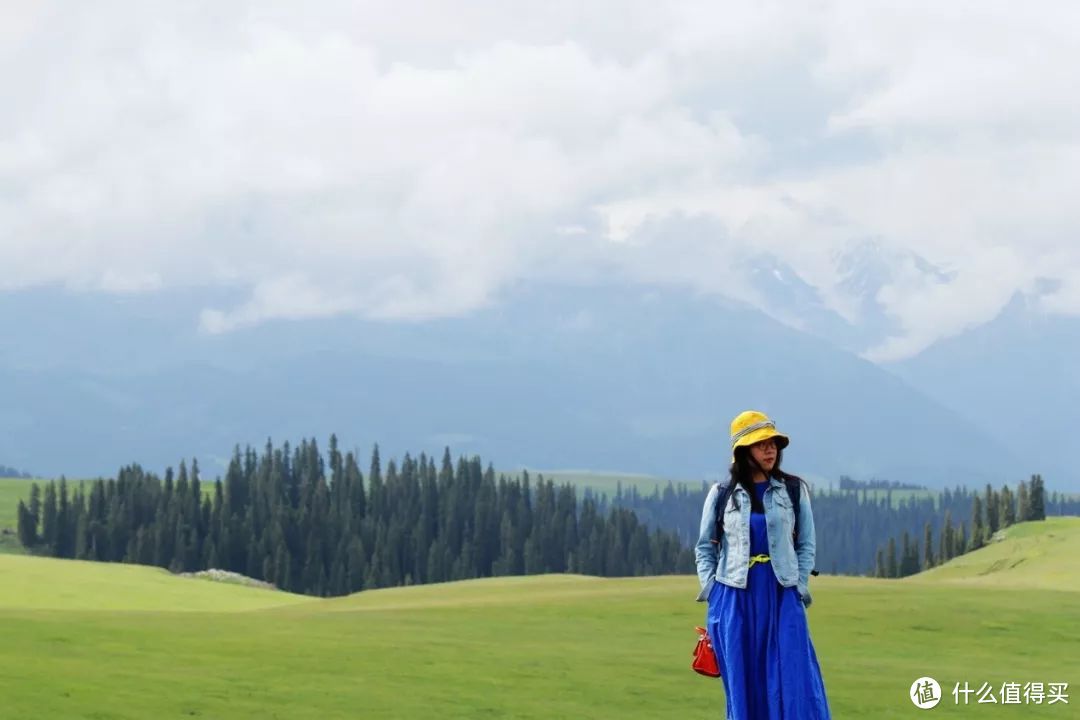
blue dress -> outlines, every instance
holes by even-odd
[[[709,595],[706,625],[720,664],[725,689],[727,720],[820,720],[831,718],[820,669],[809,633],[805,609],[796,588],[780,586],[770,562],[757,562],[749,568],[746,589],[715,583]],[[754,511],[750,518],[750,555],[768,554],[767,524],[763,513]],[[754,484],[755,493],[761,500],[768,482]]]

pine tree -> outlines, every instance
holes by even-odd
[[[1037,521],[1045,520],[1046,516],[1045,511],[1045,488],[1041,475],[1036,474],[1031,477],[1030,504],[1030,519]]]
[[[349,478],[350,502],[353,518],[357,528],[367,512],[364,479],[354,455],[349,453],[346,459],[345,474]]]
[[[903,534],[899,571],[899,577],[905,577],[911,573],[911,545],[909,533],[905,530]]]
[[[346,569],[348,591],[353,593],[362,590],[364,586],[364,578],[366,561],[366,557],[361,540],[357,537],[353,537],[349,542],[348,549],[348,563]]]
[[[59,498],[57,518],[57,535],[54,553],[55,557],[69,558],[73,557],[74,543],[74,519],[70,504],[66,478],[61,476],[59,486]]]
[[[933,551],[932,534],[931,524],[928,520],[924,525],[924,541],[923,539],[925,553],[924,555],[922,569],[924,570],[932,568],[935,564],[935,560]]]
[[[983,547],[983,536],[984,532],[982,503],[980,498],[977,494],[973,496],[972,517],[972,525],[971,536],[968,545],[968,550],[975,550]]]
[[[33,514],[29,508],[20,500],[17,507],[17,534],[21,545],[26,548],[31,549],[37,544],[37,529]]]
[[[882,578],[886,577],[886,570],[883,550],[879,547],[876,554],[876,560],[875,577]]]
[[[315,530],[309,534],[306,544],[307,551],[303,573],[303,587],[305,593],[319,595],[321,589],[320,578],[324,573],[323,562]]]
[[[998,515],[1000,506],[1000,500],[990,484],[988,483],[985,490],[985,498],[984,502],[986,521],[986,535],[987,539],[992,538],[999,528],[999,519]]]
[[[173,540],[171,545],[173,552],[168,558],[168,567],[171,572],[177,573],[186,571],[183,560],[186,553],[185,542],[183,534],[183,526],[178,520],[172,524],[173,530],[172,532]]]
[[[940,564],[943,564],[953,557],[954,543],[954,529],[952,525],[951,510],[946,509],[942,532],[939,539],[940,543],[939,552]]]
[[[265,555],[262,550],[258,541],[253,535],[247,547],[247,554],[245,562],[245,573],[249,576],[261,580],[267,579],[267,575],[263,573]]]
[[[267,554],[263,559],[262,566],[262,572],[261,577],[263,581],[274,583],[276,578],[276,570],[274,566],[274,561],[271,555]]]
[[[140,527],[136,533],[135,538],[135,550],[134,561],[139,564],[148,565],[152,564],[153,554],[153,542],[149,539],[150,535],[145,528]]]
[[[189,498],[186,509],[186,519],[188,524],[189,536],[188,541],[189,555],[185,562],[194,569],[201,554],[201,549],[204,539],[206,526],[203,520],[202,507],[203,503],[202,488],[197,459],[193,458],[191,468]],[[205,513],[208,519],[209,512]]]
[[[28,510],[30,514],[35,532],[35,543],[38,538],[38,532],[42,521],[41,514],[42,510],[41,505],[41,489],[35,481],[31,486]]]
[[[73,510],[75,530],[73,544],[73,557],[80,560],[90,559],[90,544],[89,521],[85,504],[85,498],[80,487],[76,493],[75,499],[72,505]]]
[[[434,540],[429,548],[427,560],[426,564],[428,572],[428,582],[436,583],[444,581],[448,579],[447,570],[443,561],[445,548],[440,544],[438,540]]]
[[[382,491],[383,487],[380,455],[377,443],[373,449],[369,470],[368,483],[367,503],[369,504],[368,511],[376,518],[381,517],[383,509],[382,504]]]
[[[220,569],[220,562],[216,546],[213,540],[209,539],[204,546],[204,554],[203,569]]]
[[[330,482],[332,486],[343,481],[344,476],[343,459],[338,447],[338,440],[336,434],[331,434],[329,444],[329,452],[331,475]]]
[[[1007,484],[1001,489],[1000,498],[1001,504],[999,513],[1000,517],[1001,527],[1006,528],[1016,523],[1016,508],[1014,495]]]
[[[1017,494],[1017,522],[1025,522],[1031,520],[1031,510],[1029,490],[1026,481],[1020,481]]]
[[[890,537],[888,547],[886,559],[886,565],[887,577],[892,578],[897,578],[899,575],[899,569],[897,559],[895,538]]]
[[[55,482],[50,482],[46,485],[44,502],[42,512],[42,541],[46,554],[56,557],[58,532],[57,522],[58,518],[57,498]]]
[[[344,559],[339,558],[334,562],[332,571],[330,576],[328,590],[327,594],[339,596],[348,594],[347,578]]]

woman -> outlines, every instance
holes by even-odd
[[[747,410],[731,422],[732,460],[729,480],[712,487],[705,501],[696,551],[697,567],[702,590],[697,599],[708,602],[706,626],[720,665],[729,720],[818,720],[831,717],[818,660],[809,634],[805,608],[812,604],[808,584],[815,560],[815,533],[808,486],[801,480],[780,470],[783,449],[790,443],[788,437],[776,431],[774,423],[763,413]],[[723,512],[719,517],[716,512],[721,501]]]

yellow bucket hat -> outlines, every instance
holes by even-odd
[[[735,447],[748,446],[770,438],[776,438],[777,449],[783,449],[790,443],[789,438],[775,429],[775,424],[763,413],[756,411],[743,411],[731,423],[730,427],[732,450],[732,463],[735,462],[734,453]]]

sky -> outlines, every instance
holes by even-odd
[[[1080,316],[1080,94],[1080,6],[1066,2],[568,2],[120,2],[6,2],[0,5],[0,94],[9,99],[0,115],[0,293],[47,287],[83,293],[147,296],[177,288],[208,287],[235,290],[236,303],[192,306],[191,317],[204,333],[225,333],[271,320],[353,315],[399,321],[463,315],[497,302],[502,292],[520,282],[659,284],[768,304],[734,259],[759,251],[781,257],[835,311],[857,324],[862,318],[839,270],[844,253],[869,239],[897,257],[921,257],[942,272],[929,274],[901,262],[876,298],[896,331],[864,354],[873,361],[899,360],[994,317],[1016,292],[1035,293],[1042,313]]]

